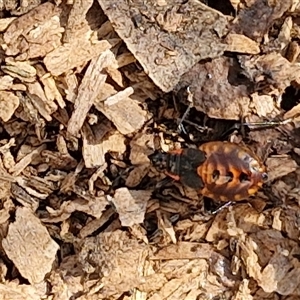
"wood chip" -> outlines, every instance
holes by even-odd
[[[5,122],[9,121],[17,108],[18,108],[19,104],[19,98],[11,92],[1,91],[0,92],[0,118]]]
[[[46,274],[51,271],[53,262],[54,262],[56,253],[59,247],[51,238],[48,232],[37,217],[26,207],[16,209],[16,221],[10,225],[7,236],[3,239],[2,244],[4,250],[6,254],[13,262],[23,277],[27,279],[32,285],[43,281]]]
[[[126,188],[120,188],[116,190],[114,195],[110,200],[116,208],[117,213],[118,212],[119,216],[122,226],[127,226],[129,227],[135,224],[139,224],[143,222],[147,206],[147,202],[150,198],[152,191],[129,190]]]
[[[48,2],[36,7],[26,14],[13,21],[5,32],[3,37],[6,44],[4,47],[6,55],[11,56],[19,55],[19,60],[29,59],[31,58],[42,57],[59,46],[61,45],[61,39],[63,30],[60,26],[60,21],[59,16],[62,10],[50,2]]]
[[[110,151],[120,153],[124,153],[126,149],[125,143],[125,139],[123,135],[116,131],[111,132],[107,138],[103,139],[102,140],[101,135],[98,139],[97,132],[95,135],[92,130],[87,126],[88,125],[84,126],[82,131],[83,141],[83,148],[82,152],[86,167],[91,168],[102,166],[105,162],[105,154]]]
[[[79,87],[78,91],[78,95],[74,102],[75,107],[74,111],[69,121],[67,131],[72,135],[77,135],[83,124],[87,114],[94,102],[97,96],[102,89],[105,82],[107,76],[102,73],[103,68],[110,65],[114,63],[115,58],[112,52],[108,50],[106,50],[97,57],[92,60]]]
[[[48,71],[54,76],[58,76],[78,66],[80,66],[86,63],[92,59],[99,56],[102,53],[111,48],[111,44],[105,40],[94,43],[85,37],[83,40],[79,42],[76,39],[68,43],[56,48],[56,49],[45,56],[44,62]]]
[[[132,133],[138,130],[143,126],[146,121],[146,117],[147,113],[138,105],[138,102],[128,97],[133,93],[133,89],[130,87],[122,91],[121,91],[114,95],[107,98],[104,102],[99,102],[99,98],[96,104],[95,102],[95,107],[105,115],[115,125],[119,132],[125,135]]]
[[[160,7],[153,4],[153,1],[145,1],[142,7],[137,0],[129,3],[125,1],[116,1],[113,3],[109,0],[98,0],[104,12],[108,17],[117,33],[125,42],[128,48],[142,65],[145,71],[159,88],[160,87],[164,92],[172,91],[181,76],[185,72],[201,59],[217,57],[225,51],[226,47],[220,36],[226,35],[228,21],[223,15],[205,5],[198,1],[189,1],[183,4],[178,4],[174,5],[173,1],[166,1],[166,4]],[[194,16],[192,19],[186,17],[185,10]],[[144,11],[148,11],[145,16]],[[153,50],[149,54],[149,49]]]
[[[260,48],[258,43],[245,36],[245,35],[231,33],[227,35],[226,39],[225,39],[228,45],[228,51],[233,52],[243,53],[250,54],[256,54],[260,53]]]

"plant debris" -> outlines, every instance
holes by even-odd
[[[0,3],[1,66],[0,73],[0,299],[47,299],[51,300],[134,299],[223,299],[246,300],[267,299],[290,300],[299,298],[300,178],[300,67],[299,27],[300,1],[198,1],[194,0],[72,1],[10,1]],[[208,141],[230,141],[250,148],[266,165],[268,176],[259,192],[244,201],[233,202],[224,206],[175,180],[153,165],[153,156],[187,147],[195,149]]]

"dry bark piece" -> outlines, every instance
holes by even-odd
[[[65,29],[64,38],[63,36],[64,43],[69,43],[73,39],[71,38],[76,39],[78,35],[76,32],[77,31],[83,27],[87,25],[86,15],[93,3],[93,0],[89,0],[87,1],[74,1],[70,11],[68,17],[67,23]]]
[[[4,182],[0,184],[1,192],[0,198],[3,204],[2,205],[2,209],[0,209],[0,224],[5,224],[8,220],[10,217],[11,212],[14,210],[14,205],[12,201],[9,197],[10,196],[10,192],[11,184],[8,182]]]
[[[115,212],[114,209],[110,208],[108,209],[107,209],[102,213],[101,217],[93,220],[88,223],[80,230],[79,237],[83,239],[89,236],[98,229],[102,227],[106,222],[108,222]]]
[[[111,232],[105,232],[95,237],[85,239],[83,246],[79,255],[79,259],[87,273],[93,273],[96,269],[96,272],[101,274],[101,288],[98,295],[102,299],[107,299],[111,296],[115,295],[116,296],[120,293],[128,291],[141,283],[145,282],[143,272],[145,261],[149,251],[148,246],[128,237],[128,233],[117,230]]]
[[[227,51],[234,52],[250,54],[259,54],[260,52],[260,48],[258,43],[245,36],[240,34],[230,33],[226,36],[225,40],[228,45]]]
[[[25,61],[19,62],[20,61],[15,61],[10,58],[6,60],[6,65],[5,65],[0,68],[4,71],[3,72],[8,74],[13,77],[19,79],[23,82],[31,82],[31,83],[36,81],[36,69],[32,66],[31,66],[29,62]]]
[[[219,277],[210,273],[209,270],[209,266],[207,261],[203,259],[195,259],[193,260],[171,260],[163,263],[160,268],[160,272],[166,275],[169,280],[165,284],[163,281],[163,286],[148,298],[152,300],[161,299],[186,299],[187,295],[191,295],[191,299],[204,299],[208,297],[200,298],[204,295],[206,295],[207,288],[211,297],[217,297],[217,295],[223,294],[226,289],[219,281]],[[229,299],[232,297],[227,297],[225,298]],[[168,276],[171,275],[171,278]]]
[[[240,284],[237,292],[232,299],[233,300],[242,300],[240,299],[247,300],[253,300],[252,293],[249,287],[249,280],[247,279],[243,279],[243,280]]]
[[[241,116],[241,112],[246,113],[249,108],[249,104],[250,100],[248,96],[247,88],[244,84],[237,85],[233,85],[228,81],[229,73],[238,71],[236,64],[232,58],[220,57],[204,64],[197,64],[186,73],[182,77],[178,88],[189,86],[190,90],[193,94],[193,103],[196,109],[205,112],[209,117],[216,118],[231,119],[238,120]]]
[[[195,259],[204,258],[208,259],[211,258],[213,251],[213,247],[210,245],[206,243],[179,242],[178,242],[176,245],[172,245],[165,247],[157,252],[153,257],[150,258],[153,260],[159,260],[180,259]]]
[[[254,56],[249,60],[242,56],[239,57],[239,61],[243,69],[243,73],[255,83],[257,90],[266,94],[282,94],[287,87],[291,85],[291,82],[295,81],[299,78],[300,70],[300,66],[297,64],[293,64],[291,63],[279,53],[273,52],[268,54],[259,56]]]
[[[28,89],[27,96],[31,99],[32,103],[37,109],[41,116],[45,118],[48,122],[52,120],[51,114],[54,112],[58,109],[58,107],[54,101],[48,100],[43,89],[41,85],[38,81],[33,82],[35,83],[28,83],[27,86]]]
[[[13,56],[19,55],[16,59],[23,60],[38,57],[42,57],[59,46],[61,45],[61,40],[63,29],[60,25],[60,17],[61,9],[49,2],[47,2],[36,7],[26,14],[18,18],[12,22],[4,34],[5,50],[6,55]]]
[[[296,242],[284,238],[281,233],[275,230],[262,230],[254,234],[251,234],[244,242],[240,241],[241,251],[241,257],[245,263],[248,275],[254,278],[263,289],[264,291],[269,293],[276,292],[282,295],[299,294],[299,280],[300,276],[299,261],[295,258],[293,258],[294,253],[299,253],[300,250]]]
[[[291,6],[293,0],[288,0],[283,2],[263,1],[247,0],[243,2],[243,6],[240,5],[237,17],[235,21],[235,25],[233,29],[236,33],[243,34],[248,37],[256,41],[261,42],[264,35],[265,35],[276,19],[279,19]],[[255,18],[252,17],[255,16]]]
[[[288,157],[271,157],[267,158],[266,163],[267,168],[268,172],[268,181],[271,182],[276,179],[284,176],[295,171],[298,167],[297,163],[290,157],[286,156]]]
[[[12,281],[8,282],[2,283],[0,285],[0,294],[3,300],[14,300],[23,299],[40,300],[42,295],[39,292],[34,286],[30,285],[20,284],[16,282]]]
[[[251,105],[254,109],[256,114],[261,118],[262,117],[269,117],[274,116],[274,117],[280,114],[280,110],[274,105],[274,100],[272,96],[270,95],[260,95],[257,93],[255,93],[251,95],[252,101]]]
[[[300,115],[300,104],[299,104],[295,106],[290,110],[284,114],[284,119],[288,119],[292,118],[297,117]]]
[[[23,1],[17,2],[17,7],[11,11],[11,14],[14,15],[22,15],[26,13],[36,7],[41,4],[41,0],[25,0],[27,1]],[[12,0],[8,0],[8,2],[10,1]]]
[[[146,122],[147,112],[142,109],[138,104],[138,102],[128,97],[133,94],[133,88],[129,87],[122,91],[121,91],[114,95],[107,98],[104,102],[99,102],[99,97],[95,103],[95,107],[105,115],[115,125],[119,132],[125,135],[135,132],[140,129],[144,124]]]
[[[32,285],[43,281],[46,274],[52,269],[52,265],[55,259],[56,253],[59,247],[51,238],[46,228],[41,223],[39,219],[26,207],[16,209],[16,221],[10,225],[7,236],[3,239],[2,244],[4,250],[6,254],[13,262],[23,277],[27,279]]]
[[[148,134],[143,132],[135,135],[135,137],[131,140],[130,145],[131,149],[130,156],[130,160],[133,165],[138,165],[142,164],[149,163],[150,160],[149,160],[148,156],[153,153],[154,145],[154,138],[153,134]]]
[[[74,110],[68,124],[67,131],[76,137],[83,124],[87,114],[94,103],[106,80],[107,75],[102,74],[103,68],[104,68],[117,62],[113,54],[110,50],[106,50],[97,57],[91,61],[83,79],[78,89],[78,94],[74,104]]]
[[[131,52],[141,64],[146,72],[156,85],[166,92],[173,90],[179,79],[189,68],[202,59],[218,57],[224,52],[226,46],[222,41],[221,37],[227,33],[227,26],[228,22],[225,16],[196,0],[175,4],[172,0],[165,1],[164,5],[156,5],[156,1],[152,0],[144,1],[137,0],[129,2],[123,1],[97,0],[112,24],[115,30],[125,43]]]
[[[295,63],[296,62],[298,57],[299,57],[300,52],[300,48],[298,42],[294,41],[291,41],[288,46],[287,52],[286,53],[286,57],[291,63]]]
[[[238,204],[233,207],[230,207],[229,211],[225,209],[220,212],[216,216],[207,233],[206,238],[207,242],[212,242],[216,240],[224,239],[228,239],[228,236],[235,236],[241,234],[252,232],[256,232],[260,230],[260,226],[263,226],[265,221],[265,216],[261,213],[257,212],[257,210],[248,204]]]
[[[127,226],[129,227],[135,224],[139,224],[143,223],[147,206],[147,203],[151,196],[152,191],[140,190],[129,190],[126,188],[120,188],[115,191],[114,195],[110,200],[114,205],[119,215],[119,218],[121,222],[122,226]]]
[[[82,131],[83,143],[83,147],[82,152],[84,161],[87,168],[92,168],[102,166],[105,162],[105,154],[110,151],[113,152],[124,153],[126,150],[125,140],[124,136],[117,131],[111,131],[104,139],[101,133],[96,130],[98,126],[96,125],[93,131],[88,125],[84,125]]]
[[[106,197],[92,197],[87,201],[83,199],[75,199],[71,201],[66,201],[62,204],[58,210],[55,210],[50,207],[46,207],[49,214],[49,217],[41,219],[43,222],[52,223],[56,223],[61,222],[66,220],[70,217],[72,213],[76,211],[80,211],[95,217],[96,218],[100,218],[105,208],[108,204]]]
[[[133,170],[131,171],[130,172],[127,178],[126,177],[125,185],[130,188],[133,188],[139,185],[143,179],[147,174],[149,171],[150,166],[150,162],[141,165],[133,167]]]
[[[37,148],[33,149],[32,150],[30,153],[23,158],[11,168],[10,167],[9,172],[13,174],[13,176],[17,176],[18,175],[31,163],[35,156],[37,156],[41,155],[41,152],[46,149],[46,144],[43,144]]]
[[[1,18],[0,21],[0,32],[4,32],[8,27],[16,18],[17,17],[12,17],[8,18]]]
[[[18,108],[19,104],[19,99],[14,93],[5,91],[0,91],[0,118],[5,122],[9,121],[13,115],[16,109]]]
[[[87,37],[88,33],[82,36],[82,39],[78,40],[78,39],[71,40],[71,42],[58,47],[54,50],[46,55],[43,61],[48,71],[54,76],[58,76],[65,72],[67,72],[73,68],[80,66],[86,63],[90,60],[98,56],[113,46],[106,40],[93,42]]]
[[[56,100],[60,108],[64,108],[65,107],[65,103],[61,94],[54,79],[50,74],[46,72],[42,65],[37,65],[36,64],[37,74],[44,88],[44,92],[46,97],[49,102],[54,102],[54,100]]]

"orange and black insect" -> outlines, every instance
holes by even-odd
[[[245,199],[251,195],[255,194],[258,190],[268,178],[264,164],[261,161],[250,149],[233,143],[218,141],[205,143],[197,149],[191,148],[182,149],[171,151],[167,153],[159,153],[152,155],[151,159],[154,166],[161,170],[164,170],[167,175],[189,187],[196,189],[203,195],[218,201],[237,201]]]

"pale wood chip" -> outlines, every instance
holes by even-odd
[[[254,299],[252,295],[251,294],[251,289],[249,287],[249,280],[247,279],[243,279],[243,280],[240,284],[237,292],[232,299],[233,300],[252,300]]]
[[[165,92],[171,91],[175,87],[183,73],[187,71],[197,62],[202,59],[220,56],[226,48],[226,46],[219,37],[225,35],[227,31],[227,18],[223,15],[198,1],[189,1],[185,3],[175,4],[170,0],[166,1],[166,5],[160,7],[153,5],[153,1],[145,1],[141,7],[137,1],[128,2],[126,1],[116,1],[113,3],[109,0],[98,0],[104,12],[108,17],[116,31],[153,81],[159,87]],[[183,11],[189,11],[193,18],[188,17]],[[147,17],[143,12],[148,11]]]
[[[10,58],[6,60],[6,65],[1,66],[1,69],[6,73],[15,78],[17,78],[24,82],[35,82],[36,78],[36,69],[32,66],[31,66],[29,62],[24,61],[20,62],[19,61],[15,61]]]
[[[94,43],[87,38],[89,37],[85,37],[81,40],[75,39],[68,43],[56,48],[56,49],[45,56],[44,62],[48,71],[54,76],[58,76],[65,72],[67,72],[73,68],[84,64],[96,57],[97,57],[107,50],[111,48],[111,44],[105,40]]]
[[[107,73],[110,77],[118,86],[123,88],[125,87],[123,81],[123,76],[121,72],[117,69],[109,66],[109,67],[106,68],[106,71]]]
[[[232,33],[228,34],[225,40],[228,45],[228,51],[233,52],[243,53],[250,54],[259,54],[260,52],[260,47],[259,43],[256,42],[249,38],[244,35]]]
[[[14,205],[11,199],[7,197],[10,195],[10,188],[11,188],[10,184],[6,182],[6,186],[5,187],[2,183],[0,186],[1,190],[0,200],[1,198],[2,202],[2,207],[0,210],[0,223],[1,225],[5,223],[9,220],[11,212],[14,210]],[[4,196],[3,194],[6,192],[6,193]],[[6,200],[2,200],[3,199],[4,199],[7,198]]]
[[[105,154],[110,151],[113,152],[124,153],[126,150],[125,139],[123,135],[116,131],[112,131],[107,138],[104,139],[100,131],[100,138],[98,138],[97,132],[94,133],[88,125],[84,125],[82,130],[83,144],[82,152],[86,167],[91,168],[102,166],[105,162]]]
[[[79,85],[78,80],[75,74],[73,72],[68,74],[67,74],[63,77],[64,83],[64,90],[66,94],[66,99],[72,103],[74,103],[76,98],[77,98],[78,88]]]
[[[278,35],[277,40],[280,45],[280,49],[282,50],[286,48],[291,40],[291,32],[293,25],[293,20],[291,16],[287,16],[289,17],[285,18],[284,22],[281,27],[281,29]]]
[[[0,91],[0,118],[5,122],[9,121],[13,115],[15,111],[18,107],[20,103],[19,101],[19,97],[17,97],[14,93],[6,91]]]
[[[70,297],[77,297],[78,299],[82,298],[77,294],[81,294],[85,295],[85,288],[89,288],[85,285],[84,286],[81,280],[81,276],[78,276],[78,274],[83,275],[80,269],[77,265],[75,256],[68,256],[64,258],[62,263],[60,267],[63,272],[59,270],[51,273],[49,277],[49,281],[51,284],[51,289],[49,293],[51,293],[52,299],[50,300],[70,300]],[[68,272],[67,278],[65,277],[64,272]],[[86,281],[89,283],[86,285],[89,285],[90,281]]]
[[[97,96],[102,89],[106,79],[108,75],[102,74],[103,68],[107,67],[115,62],[115,58],[113,54],[109,49],[99,55],[97,58],[92,59],[92,60],[79,87],[78,92],[77,98],[75,100],[73,113],[69,121],[67,130],[71,134],[76,136],[81,128],[83,124],[87,114],[96,99]]]
[[[271,182],[276,179],[284,176],[295,171],[298,167],[297,163],[290,157],[288,156],[284,156],[286,157],[271,157],[267,158],[266,163],[267,168],[268,172],[268,182]]]
[[[274,216],[273,221],[272,228],[276,230],[281,231],[282,229],[282,224],[283,226],[281,219],[280,221],[280,216],[282,211],[280,208],[276,210],[273,213]]]
[[[0,291],[1,299],[4,300],[18,300],[23,299],[40,300],[41,296],[39,292],[34,286],[30,285],[20,284],[16,282],[12,281],[8,282],[2,283],[0,285]]]
[[[56,82],[52,76],[44,70],[43,66],[39,65],[36,66],[37,70],[37,74],[44,87],[44,91],[45,95],[48,100],[48,101],[52,102],[56,100],[60,108],[64,108],[65,107],[65,103],[61,94],[58,89]]]
[[[52,119],[51,114],[57,110],[58,108],[54,101],[48,100],[45,94],[45,92],[41,85],[38,81],[33,82],[35,83],[31,83],[27,84],[28,90],[27,94],[30,99],[31,99],[33,104],[37,109],[41,116],[43,116],[47,121],[51,121]]]
[[[166,215],[167,214],[163,214],[159,212],[161,211],[157,211],[158,227],[161,230],[166,233],[172,242],[173,244],[177,244],[177,240],[174,228],[172,224]]]
[[[103,88],[99,93],[97,96],[97,99],[95,100],[95,104],[96,108],[99,102],[100,103],[112,96],[116,94],[117,94],[117,90],[111,85],[107,83],[104,83]]]
[[[125,135],[134,132],[138,130],[143,126],[146,121],[147,112],[142,109],[135,100],[128,97],[133,93],[133,88],[129,87],[108,98],[104,102],[100,102],[98,98],[96,104],[95,102],[95,107],[100,111],[116,126],[120,133]]]
[[[0,90],[10,90],[12,88],[13,84],[13,82],[14,78],[8,75],[4,75],[6,76],[1,76],[0,79]]]
[[[50,207],[46,207],[49,214],[49,217],[41,219],[43,222],[50,223],[57,223],[66,220],[70,217],[72,213],[76,211],[80,211],[95,217],[96,218],[100,218],[105,208],[109,204],[105,196],[101,197],[92,197],[87,201],[83,199],[75,199],[71,201],[64,201],[58,210],[53,209]]]
[[[186,242],[179,241],[176,245],[170,245],[158,251],[155,255],[150,258],[153,260],[161,260],[184,259],[189,259],[204,258],[209,259],[211,256],[213,251],[213,247],[210,245],[206,243]]]
[[[148,134],[143,132],[135,135],[132,139],[130,143],[131,150],[130,153],[130,157],[129,157],[132,164],[135,165],[146,164],[150,162],[148,156],[153,153],[154,145],[154,138],[153,134]]]
[[[65,29],[64,38],[63,36],[64,43],[69,43],[72,39],[76,39],[78,36],[77,32],[79,28],[83,27],[87,25],[86,15],[88,11],[91,7],[93,3],[93,0],[87,0],[83,1],[74,1],[70,11],[68,17],[67,23]]]
[[[291,63],[295,63],[297,59],[298,58],[300,53],[300,49],[299,44],[295,41],[291,41],[288,46],[287,52],[286,53],[286,57]]]
[[[95,270],[102,275],[100,290],[97,295],[98,297],[100,292],[103,299],[108,299],[113,295],[118,295],[118,293],[126,291],[137,286],[137,285],[146,282],[142,272],[144,268],[146,259],[149,254],[150,250],[149,246],[129,237],[127,232],[119,230],[115,230],[111,232],[104,232],[95,237],[86,238],[79,255],[79,260],[87,273],[93,273]]]
[[[241,1],[242,0],[230,0],[231,5],[232,5],[236,12],[238,9],[238,7]]]
[[[11,56],[19,55],[18,59],[23,60],[36,57],[43,57],[49,52],[55,49],[61,44],[61,40],[63,29],[60,25],[60,21],[59,16],[62,9],[49,2],[45,3],[40,5],[33,9],[29,12],[13,21],[5,32],[3,37],[6,44],[4,47],[5,49],[6,55]]]
[[[292,118],[297,117],[300,115],[300,104],[299,104],[295,106],[290,110],[284,114],[284,119],[288,119]]]
[[[136,60],[136,59],[130,52],[127,52],[123,53],[117,56],[118,67],[121,68],[125,66],[135,62]]]
[[[113,215],[115,213],[114,209],[111,208],[104,210],[100,218],[97,218],[89,222],[81,229],[79,233],[79,237],[83,239],[89,236],[98,229],[102,227],[105,223],[109,221],[109,220]]]
[[[257,280],[258,284],[265,292],[269,293],[276,292],[282,295],[290,295],[297,289],[299,289],[299,280],[300,276],[299,261],[293,257],[293,252],[300,250],[296,242],[285,238],[282,235],[278,230],[262,230],[250,236],[244,241],[240,243],[241,247],[241,256],[245,264],[248,275]]]
[[[17,17],[12,17],[8,18],[1,18],[0,21],[0,32],[4,32],[8,27],[16,18]]]
[[[27,279],[32,284],[39,283],[43,281],[46,274],[51,271],[53,263],[55,259],[56,253],[59,247],[51,238],[47,230],[36,216],[28,208],[22,207],[24,208],[17,208],[16,213],[16,221],[10,225],[7,236],[3,239],[2,244],[6,254],[13,262],[23,277]]]
[[[9,172],[15,176],[19,175],[27,166],[31,163],[35,156],[40,155],[41,155],[41,152],[47,148],[47,146],[46,144],[42,144],[42,145],[35,149],[23,158],[12,167],[9,170]]]
[[[129,190],[126,188],[120,188],[116,190],[114,195],[110,200],[114,205],[119,215],[119,218],[121,222],[122,226],[127,226],[129,227],[135,225],[133,224],[138,224],[143,223],[147,205],[147,201],[151,198],[152,191],[140,190]]]
[[[270,95],[260,95],[257,93],[251,94],[252,102],[250,105],[254,108],[256,114],[260,117],[271,117],[280,114],[280,111],[275,105],[273,97]]]

